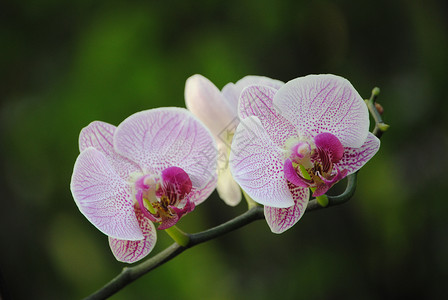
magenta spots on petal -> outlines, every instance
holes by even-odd
[[[326,132],[317,135],[314,139],[315,144],[318,149],[326,153],[330,158],[332,163],[336,163],[340,161],[343,155],[344,151],[344,147],[336,136],[330,133]]]
[[[286,179],[290,182],[296,186],[304,187],[305,188],[310,186],[311,182],[312,181],[307,180],[300,176],[298,174],[293,165],[291,160],[287,158],[284,164],[284,171]]]

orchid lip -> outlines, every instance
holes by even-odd
[[[291,157],[286,159],[284,165],[284,173],[287,180],[294,185],[306,188],[314,188],[313,196],[319,196],[325,193],[337,182],[345,177],[349,171],[339,169],[338,162],[343,158],[344,148],[337,137],[330,133],[319,133],[314,139],[313,147],[310,146],[310,143],[301,141],[292,147]]]
[[[192,183],[188,174],[181,168],[173,166],[162,171],[160,178],[155,178],[150,175],[142,175],[135,183],[135,197],[144,215],[152,221],[161,223],[158,229],[165,229],[175,225],[182,216],[194,209],[194,203],[190,201],[188,196],[192,189]],[[180,203],[184,203],[183,207],[179,208]]]

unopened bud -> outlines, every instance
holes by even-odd
[[[387,131],[389,129],[390,125],[384,123],[380,123],[377,125],[379,129],[383,132]]]
[[[380,88],[376,87],[374,89],[373,87],[372,93],[374,96],[378,96],[380,93]]]

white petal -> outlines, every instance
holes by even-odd
[[[242,120],[236,131],[232,144],[232,148],[230,156],[230,169],[235,180],[248,195],[255,201],[261,204],[276,207],[288,207],[293,206],[294,202],[286,181],[283,170],[284,158],[284,153],[282,149],[276,146],[262,126],[260,120],[256,117],[248,117]]]
[[[274,98],[274,104],[278,109],[279,113],[291,122],[299,131],[303,135],[309,138],[323,132],[329,132],[335,135],[340,140],[344,147],[351,147],[356,148],[361,147],[367,136],[369,124],[369,118],[367,108],[363,100],[358,93],[353,87],[350,82],[341,77],[333,75],[309,75],[309,76],[297,78],[286,83],[283,87],[279,89]]]
[[[86,127],[82,129],[79,139],[79,147],[81,152],[88,147],[93,147],[104,154],[114,169],[124,180],[128,180],[131,173],[141,171],[139,167],[133,162],[115,152],[113,145],[113,137],[116,127],[107,123],[99,121],[94,121]]]
[[[282,115],[278,114],[274,106],[273,101],[274,96],[277,90],[266,86],[250,86],[243,90],[239,103],[239,115],[241,119],[247,118],[249,116],[256,116],[261,122],[263,127],[269,135],[272,141],[274,141],[278,146],[283,147],[288,139],[293,136],[298,136],[297,129],[286,119]]]
[[[117,127],[114,137],[114,144],[116,152],[133,161],[141,167],[145,174],[160,174],[164,169],[174,166],[182,168],[189,176],[196,191],[207,187],[207,191],[200,191],[200,196],[195,196],[195,204],[200,202],[216,187],[217,150],[215,141],[209,130],[186,109],[170,107],[172,108],[160,108],[139,112],[127,118]]]
[[[375,136],[369,132],[367,139],[363,145],[359,148],[345,148],[343,156],[341,160],[338,165],[341,170],[347,169],[349,175],[357,171],[363,166],[376,154],[379,149],[380,145],[380,140]]]
[[[237,116],[235,112],[236,108],[230,107],[225,98],[214,84],[202,75],[196,74],[187,79],[185,87],[185,97],[186,107],[208,127],[216,138],[218,138],[220,134]]]
[[[143,215],[139,209],[136,209],[136,215],[140,226],[143,233],[144,239],[136,241],[122,240],[109,237],[109,244],[112,251],[115,257],[119,261],[129,263],[133,263],[138,261],[142,259],[151,252],[154,247],[156,243],[157,238],[156,229],[153,223]]]
[[[141,240],[143,236],[137,221],[133,206],[133,199],[129,186],[115,171],[109,163],[104,154],[94,148],[87,148],[77,158],[74,169],[71,182],[71,189],[74,199],[80,210],[92,224],[105,234],[115,238],[131,240]]]
[[[229,162],[230,146],[223,142],[218,142],[218,174],[217,191],[220,197],[227,205],[234,206],[238,205],[242,199],[242,195],[241,190],[239,186],[235,181],[232,176],[229,166]]]
[[[246,87],[253,85],[260,85],[267,86],[273,88],[277,90],[284,85],[284,82],[266,77],[260,76],[249,75],[244,77],[235,83],[229,83],[223,87],[222,92],[227,101],[234,110],[234,114],[237,115],[238,102],[242,92]]]
[[[300,220],[304,213],[306,209],[309,200],[310,192],[309,188],[295,187],[290,184],[290,189],[294,199],[294,205],[290,207],[286,208],[278,208],[266,206],[264,208],[265,217],[268,224],[270,228],[273,233],[282,233],[290,228],[294,225]]]

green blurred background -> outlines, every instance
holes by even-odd
[[[374,85],[381,88],[380,100],[385,110],[384,119],[392,128],[383,137],[380,152],[360,171],[356,196],[345,205],[306,214],[298,224],[284,234],[273,235],[263,220],[220,238],[191,249],[117,293],[112,299],[392,299],[404,298],[446,299],[448,273],[447,200],[445,196],[448,141],[447,129],[448,5],[446,1],[348,1],[278,1],[256,0],[200,1],[17,1],[7,0],[0,3],[0,149],[1,153],[0,260],[1,284],[5,299],[75,299],[88,295],[118,274],[124,265],[116,261],[110,251],[106,237],[87,221],[78,210],[70,193],[69,184],[74,162],[78,154],[78,135],[81,129],[93,120],[101,120],[117,125],[133,112],[161,106],[184,106],[183,92],[185,80],[196,72],[208,77],[220,88],[249,74],[270,76],[284,81],[312,73],[334,73],[348,78],[362,96],[368,98]],[[197,232],[218,224],[243,212],[246,206],[228,207],[214,195],[178,224],[187,232]],[[172,242],[161,232],[154,254]]]

